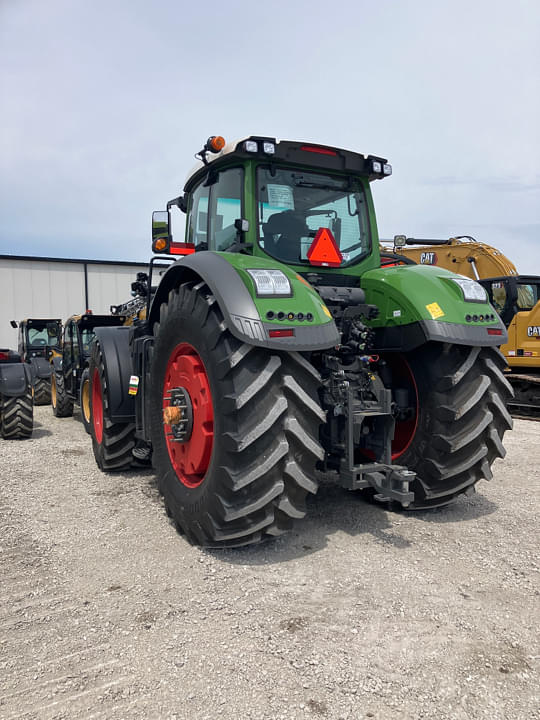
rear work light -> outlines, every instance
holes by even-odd
[[[305,145],[306,146],[301,146],[300,150],[308,152],[316,153],[320,154],[333,156],[337,156],[337,152],[328,148],[321,147],[317,146]]]
[[[277,329],[275,330],[269,330],[269,337],[273,338],[290,337],[295,335],[294,329]]]
[[[257,142],[249,140],[244,143],[244,150],[247,152],[253,153],[257,153],[258,151],[258,146]]]

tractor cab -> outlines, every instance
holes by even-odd
[[[47,319],[29,318],[20,322],[18,326],[19,330],[18,339],[18,351],[27,363],[33,358],[45,358],[48,360],[52,357],[61,353],[61,344],[62,324],[60,319]],[[17,323],[12,320],[11,327],[17,327]]]
[[[247,254],[283,263],[301,273],[331,272],[343,276],[343,284],[356,285],[360,267],[362,271],[380,266],[378,236],[370,186],[371,181],[389,176],[393,170],[385,159],[331,147],[252,136],[229,144],[219,137],[211,137],[198,155],[200,161],[187,178],[183,195],[170,201],[165,212],[154,212],[152,230],[154,252],[175,255],[185,255],[206,250]],[[174,209],[186,213],[185,236],[182,242],[173,237]]]
[[[508,327],[517,313],[531,311],[540,300],[540,276],[502,276],[500,277],[483,279],[478,281],[487,291],[490,301],[496,309],[504,323]]]

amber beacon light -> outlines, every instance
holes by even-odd
[[[221,136],[211,136],[207,141],[205,150],[206,149],[212,152],[216,153],[221,151],[225,145],[225,139]]]

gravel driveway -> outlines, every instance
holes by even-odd
[[[90,442],[77,415],[72,419],[54,419],[50,407],[37,407],[35,436],[29,441],[0,441],[0,576],[0,718],[87,718],[270,719],[451,718],[528,719],[540,717],[539,642],[540,613],[538,535],[540,422],[516,420],[514,432],[506,434],[507,458],[495,463],[492,483],[481,482],[478,493],[446,509],[414,514],[392,513],[363,501],[359,495],[325,485],[294,532],[266,545],[231,551],[205,551],[188,545],[166,518],[151,471],[104,475],[95,467]]]

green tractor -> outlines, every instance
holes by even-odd
[[[210,547],[241,546],[282,534],[306,514],[306,498],[316,493],[322,473],[349,490],[362,490],[386,505],[420,509],[442,506],[471,491],[481,478],[490,479],[493,460],[504,456],[503,435],[513,425],[505,404],[512,392],[503,374],[505,363],[496,346],[506,341],[506,331],[482,287],[473,280],[434,267],[407,265],[382,268],[370,183],[392,174],[386,159],[326,146],[253,136],[231,144],[212,136],[198,155],[201,160],[188,177],[183,194],[168,203],[166,212],[153,213],[153,266],[167,255],[172,261],[148,302],[147,319],[127,328],[96,328],[89,366],[93,449],[98,464],[104,471],[127,469],[135,457],[151,456],[168,513],[191,542]],[[173,240],[171,217],[177,207],[187,215],[184,241]]]

